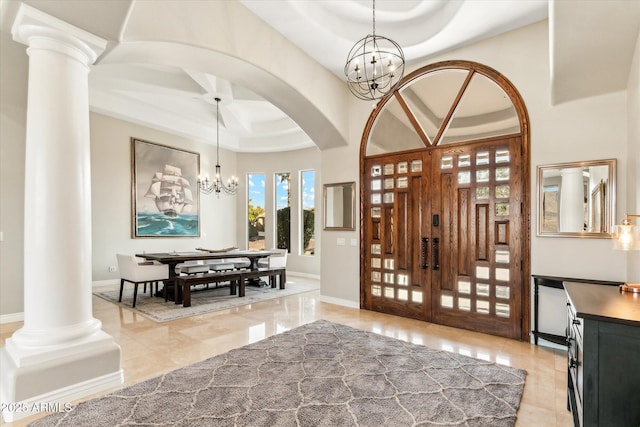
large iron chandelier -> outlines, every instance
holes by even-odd
[[[360,40],[354,45],[349,53],[344,70],[350,91],[358,98],[364,100],[377,100],[394,91],[403,77],[405,64],[404,54],[399,44],[392,40],[375,34],[375,0],[373,0],[373,32]]]
[[[220,98],[216,97],[215,99],[216,103],[216,157],[215,176],[211,181],[206,174],[204,178],[200,177],[198,179],[198,184],[201,192],[208,194],[215,192],[218,197],[222,191],[225,194],[232,195],[236,193],[238,185],[238,178],[234,176],[227,180],[226,185],[221,178],[221,167],[219,163],[219,106]]]

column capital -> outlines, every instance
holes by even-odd
[[[108,41],[23,3],[22,2],[18,11],[11,30],[14,40],[31,47],[36,43],[39,47],[57,50],[75,57],[78,57],[67,49],[55,48],[50,42],[57,41],[69,47],[77,49],[86,56],[87,65],[93,64],[99,55],[103,54]]]

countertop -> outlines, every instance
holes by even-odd
[[[633,326],[640,327],[640,294],[621,292],[618,286],[605,286],[593,284],[573,282],[562,282],[567,293],[569,299],[576,311],[577,317],[594,320],[625,324]]]

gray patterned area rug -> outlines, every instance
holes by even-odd
[[[326,321],[320,320],[231,351],[80,404],[68,413],[57,413],[35,421],[31,426],[123,426],[127,425],[168,426],[439,426],[514,426],[523,389],[526,371],[410,343]]]
[[[300,293],[313,291],[319,289],[318,285],[296,282],[288,279],[285,289],[266,287],[245,286],[245,296],[230,295],[230,290],[228,286],[221,286],[215,289],[212,284],[210,289],[191,292],[191,307],[184,307],[171,301],[165,302],[163,297],[150,297],[148,293],[144,294],[142,286],[139,287],[137,299],[135,308],[132,308],[133,292],[133,285],[125,284],[122,303],[118,303],[119,293],[119,285],[117,290],[94,291],[95,295],[145,316],[157,322],[164,322],[242,306],[272,299]]]

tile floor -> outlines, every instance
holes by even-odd
[[[94,316],[102,322],[103,330],[111,335],[121,346],[125,385],[130,385],[166,372],[213,356],[318,319],[324,319],[434,348],[442,349],[527,370],[528,374],[516,425],[521,427],[572,426],[572,419],[566,408],[566,359],[563,351],[473,332],[368,311],[349,308],[321,302],[319,290],[232,309],[164,323],[157,323],[133,312],[94,296],[93,301]],[[0,325],[0,338],[2,342],[21,326],[20,322]],[[1,422],[4,427],[23,426],[43,414],[10,423]],[[304,282],[312,279],[290,276],[289,280]]]

